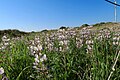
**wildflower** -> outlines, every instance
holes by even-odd
[[[35,62],[32,64],[36,66],[39,64]]]
[[[38,40],[35,42],[40,43],[40,41]]]
[[[9,43],[4,43],[5,46],[9,45]]]
[[[60,51],[62,51],[62,47],[61,46],[59,47]]]
[[[113,40],[117,40],[117,37],[114,37]]]
[[[113,41],[113,45],[116,45],[115,41],[114,43]]]
[[[3,74],[2,75],[2,80],[8,80],[8,79],[5,73]]]
[[[87,45],[87,48],[90,50],[92,50],[92,47],[89,45]]]
[[[35,58],[39,59],[37,58],[39,57],[38,54],[35,54]]]
[[[119,41],[119,37],[118,36],[117,41]]]
[[[39,51],[39,55],[41,56],[42,55]]]
[[[38,48],[35,46],[32,48],[36,51],[38,51]]]
[[[0,74],[3,74],[4,72],[4,70],[1,66],[0,70]]]
[[[87,39],[86,44],[93,44],[93,41],[92,40],[88,40]]]
[[[11,39],[6,38],[8,37],[4,35],[2,38],[2,41],[7,42]]]
[[[46,54],[45,53],[42,57],[43,58],[40,58],[41,63],[42,62],[47,60]]]
[[[34,49],[33,46],[30,46],[30,49]]]
[[[120,43],[117,41],[116,44],[117,45]]]
[[[60,41],[60,44],[63,45],[65,43],[62,41]]]
[[[43,57],[44,60],[47,60],[46,54],[44,54]]]
[[[40,45],[36,46],[38,47],[38,50],[42,50],[42,46]]]
[[[37,66],[33,66],[34,69],[37,69]]]
[[[40,58],[40,61],[43,62],[45,60],[42,58]]]
[[[39,62],[38,58],[33,59],[36,61],[34,62],[38,62],[39,64]]]

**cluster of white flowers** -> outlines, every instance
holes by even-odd
[[[87,46],[87,52],[91,52],[93,47],[93,39],[97,39],[97,40],[101,41],[105,39],[109,39],[113,36],[111,36],[111,31],[108,29],[107,28],[99,30],[94,30],[94,31],[90,28],[92,27],[85,27],[85,28],[78,30],[80,29],[75,30],[74,28],[62,29],[57,30],[59,31],[53,31],[52,33],[52,31],[48,33],[47,34],[43,32],[42,35],[43,37],[44,35],[44,40],[42,44],[45,44],[45,48],[50,51],[54,50],[55,51],[66,51],[64,50],[68,49],[68,45],[70,41],[70,39],[76,39],[76,45],[79,49],[80,48],[84,45],[82,44],[86,44]],[[115,37],[113,39],[113,43],[114,45],[118,45],[119,41],[118,40],[119,37],[118,36],[114,35]],[[58,43],[59,47],[59,48],[57,47],[56,49],[54,45],[55,40],[57,40],[59,44]],[[32,47],[31,46],[31,50],[34,51],[35,52],[31,52],[33,53],[31,54],[36,53],[34,50],[32,50]],[[116,36],[117,37],[117,41],[116,38]]]
[[[45,60],[46,62],[47,58],[46,54],[42,54],[42,46],[40,42],[40,38],[36,36],[34,40],[30,40],[31,43],[28,48],[30,49],[30,55],[34,56],[35,58],[34,59],[33,68],[39,72],[42,71],[47,70],[47,68],[44,63]]]
[[[119,38],[119,36],[120,34],[116,32],[113,33],[113,35],[111,35],[110,30],[104,29],[105,30],[100,30],[98,36],[97,34],[97,39],[101,41],[105,38],[110,39],[112,36],[113,38],[113,45],[119,45],[120,36]]]
[[[80,46],[78,47],[82,47],[84,43],[85,44],[87,45],[87,50],[86,48],[87,53],[88,53],[92,52],[93,46],[93,40],[92,39],[95,34],[95,32],[92,32],[90,28],[88,27],[86,27],[82,29],[80,33],[82,35],[80,36],[81,40],[80,38],[78,43],[81,43],[79,44]]]
[[[113,45],[119,45],[119,43],[120,37],[118,33],[116,33],[115,35],[114,33],[113,41]]]
[[[87,53],[88,53],[92,52],[93,46],[93,40],[88,40],[86,41],[87,47],[86,51],[87,49]]]
[[[83,46],[83,39],[77,38],[76,39],[76,45],[79,49],[80,48]]]
[[[67,30],[63,29],[59,29],[58,31],[49,33],[50,34],[46,34],[46,36],[44,33],[45,37],[44,35],[45,39],[44,42],[46,45],[46,49],[50,51],[54,50],[59,51],[57,50],[62,51],[63,51],[68,48],[69,39],[74,38],[75,37],[77,32],[71,29]],[[57,45],[60,45],[59,50],[58,48],[54,48],[54,44],[55,40],[58,40],[59,44]]]
[[[8,80],[8,79],[2,66],[0,69],[0,75],[2,75],[2,79],[0,80]]]
[[[109,39],[111,37],[110,32],[111,31],[107,29],[103,29],[99,31],[98,32],[96,39],[102,41],[104,38]]]
[[[0,74],[1,76],[4,72],[4,70],[2,66],[0,69]]]
[[[0,45],[0,50],[2,50],[6,48],[10,43],[10,39],[5,35],[2,37],[2,41]]]
[[[83,28],[80,33],[81,34],[81,38],[84,39],[89,39],[91,36],[91,32],[89,28]]]
[[[14,37],[10,40],[15,41],[22,39],[23,35],[22,37]]]

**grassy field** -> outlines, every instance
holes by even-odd
[[[89,26],[84,26],[72,28],[68,28],[52,30],[44,30],[40,32],[33,32],[29,33],[9,30],[3,31],[0,32],[1,33],[0,38],[1,36],[0,45],[0,79],[4,78],[8,78],[10,80],[120,80],[120,65],[119,67],[120,61],[120,42],[119,44],[120,38],[119,28],[120,24],[118,23],[113,23],[109,22],[107,23],[100,23]]]

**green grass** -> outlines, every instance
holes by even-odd
[[[17,41],[17,42],[12,44],[10,49],[9,47],[5,50],[1,51],[0,57],[1,57],[2,62],[0,65],[1,66],[4,68],[8,78],[11,80],[31,80],[30,75],[34,75],[34,73],[37,77],[38,74],[39,76],[40,77],[34,80],[49,80],[47,79],[54,80],[90,80],[88,79],[95,80],[106,80],[108,77],[111,71],[111,68],[114,63],[115,58],[119,50],[119,47],[117,46],[113,46],[112,44],[112,40],[110,39],[105,39],[101,41],[94,39],[93,50],[93,52],[89,54],[87,53],[86,52],[86,44],[80,48],[77,48],[74,39],[72,39],[69,44],[69,49],[63,52],[57,51],[47,51],[46,49],[42,51],[45,55],[46,54],[48,59],[46,63],[45,64],[49,67],[48,70],[48,74],[42,74],[42,75],[38,73],[36,74],[32,68],[33,58],[33,57],[29,55],[29,50],[27,49],[27,45],[22,41]],[[111,80],[118,80],[120,79],[119,75],[120,71],[120,67],[119,65],[120,61],[119,59],[115,68],[116,69],[113,74],[111,78]],[[56,44],[54,47],[59,47],[57,43]],[[51,75],[51,77],[46,77],[49,75]]]
[[[27,49],[27,45],[24,45],[26,44],[22,41],[17,41],[17,42],[12,44],[11,46],[10,44],[11,48],[9,47],[5,50],[1,51],[1,55],[0,53],[1,56],[0,56],[2,60],[2,63],[0,65],[1,66],[4,68],[8,78],[11,80],[22,80],[29,79],[30,74],[32,74],[32,67],[33,58],[29,56],[29,50]],[[30,65],[31,67],[29,67]],[[28,67],[30,68],[27,68]],[[28,69],[25,69],[26,68]]]
[[[2,50],[0,50],[0,67],[3,67],[5,71],[6,75],[9,79],[10,80],[107,80],[109,76],[111,71],[112,71],[112,67],[118,54],[120,47],[119,45],[113,45],[113,41],[114,33],[111,33],[111,37],[109,38],[104,38],[101,40],[99,40],[94,37],[92,37],[92,40],[95,42],[91,45],[93,45],[93,48],[91,52],[87,53],[86,48],[87,50],[87,44],[83,43],[83,46],[81,47],[77,47],[76,44],[76,40],[75,38],[71,39],[68,45],[69,48],[64,51],[59,51],[59,48],[60,47],[64,48],[64,46],[60,45],[59,45],[59,41],[55,40],[57,41],[54,42],[54,50],[48,51],[45,46],[41,52],[42,54],[46,54],[47,56],[47,61],[42,62],[47,66],[47,71],[44,71],[38,72],[34,69],[31,67],[33,67],[34,57],[30,55],[30,50],[26,47],[30,46],[25,42],[29,42],[32,39],[34,39],[35,33],[33,33],[31,37],[30,34],[27,38],[27,36],[23,39],[25,40],[9,41],[13,44],[8,45],[6,49]],[[111,80],[120,80],[120,65],[119,67],[120,61],[120,56],[115,66],[115,70],[112,75],[110,79]],[[41,37],[41,42],[43,38],[45,37],[40,34],[36,34]],[[40,66],[43,63],[39,63]],[[55,50],[57,47],[58,49],[56,50]],[[86,41],[86,39],[83,40]]]

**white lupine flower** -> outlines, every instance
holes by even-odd
[[[7,42],[11,39],[6,39],[8,38],[4,35],[2,38],[2,41],[6,42],[5,41]]]
[[[38,48],[35,46],[33,47],[35,51],[38,51]]]
[[[36,42],[32,41],[32,45],[35,45],[35,43]]]
[[[42,58],[40,58],[40,62],[43,62],[45,60]]]
[[[33,46],[30,46],[30,49],[33,49]]]
[[[39,59],[37,58],[39,58],[38,54],[35,54],[35,58]]]
[[[5,46],[0,47],[3,49],[4,49],[7,47]]]
[[[42,55],[39,51],[39,55],[41,56]]]
[[[35,42],[40,43],[40,41],[38,40]]]
[[[116,45],[120,44],[118,43],[120,42],[116,42]]]
[[[6,41],[10,41],[10,39],[6,39]]]
[[[45,44],[49,43],[45,41]]]
[[[87,39],[86,44],[89,44],[89,41]]]
[[[9,45],[9,43],[4,43],[5,46]]]
[[[34,62],[38,62],[39,64],[39,62],[38,58],[33,59],[36,61]]]
[[[93,42],[94,41],[88,40],[87,39],[86,44],[92,44]]]
[[[59,47],[60,51],[62,51],[62,47]]]
[[[91,45],[87,45],[87,48],[90,50],[93,48],[89,46]]]
[[[34,62],[33,65],[37,66],[39,64],[36,62]]]
[[[2,39],[2,41],[7,42],[11,39]]]
[[[88,40],[88,44],[91,44],[91,40]]]
[[[46,54],[44,54],[40,59],[41,63],[42,62],[47,60]]]
[[[60,41],[60,44],[63,45],[65,43],[62,41]]]
[[[30,49],[28,46],[27,49]]]
[[[37,69],[37,66],[33,66],[34,69]]]
[[[44,54],[43,57],[44,60],[47,60],[46,54]]]
[[[4,70],[1,66],[0,70],[0,74],[3,74],[4,72]]]
[[[37,46],[39,50],[42,50],[42,46],[40,45]]]
[[[117,37],[114,37],[113,40],[117,40]]]
[[[90,43],[93,44],[93,40],[92,39]]]
[[[34,56],[36,52],[37,51],[33,51]]]
[[[115,41],[114,43],[113,41],[113,45],[116,45]]]
[[[2,37],[2,41],[5,41],[7,38],[5,35]]]
[[[119,37],[118,36],[117,41],[119,41]]]
[[[4,34],[3,38],[6,39],[7,38]]]
[[[7,80],[9,79],[5,76],[3,76],[2,80]]]
[[[68,43],[67,39],[66,41],[65,39],[64,44],[67,45]]]

